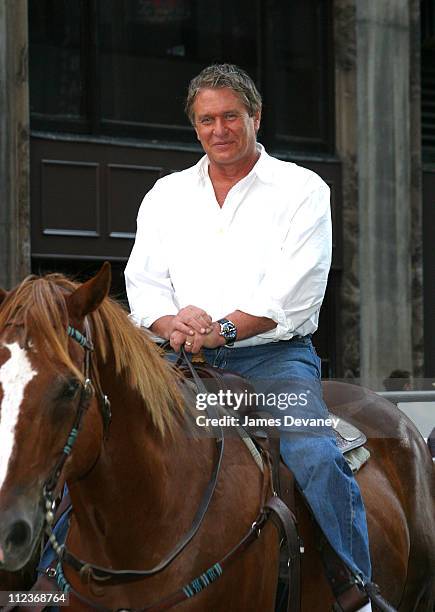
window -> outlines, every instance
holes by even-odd
[[[235,3],[216,1],[198,2],[190,0],[101,0],[98,29],[99,46],[98,50],[101,79],[101,117],[104,124],[142,125],[149,128],[164,127],[172,131],[179,130],[186,131],[188,124],[183,111],[183,106],[186,86],[190,79],[209,63],[224,61],[227,57],[235,58],[249,70],[255,70],[256,62],[255,32],[257,28],[255,12],[251,11],[252,0],[239,0]]]
[[[42,116],[67,121],[78,121],[85,118],[86,112],[83,96],[84,86],[82,80],[84,71],[83,67],[82,40],[83,36],[81,19],[82,15],[82,3],[68,0],[38,0],[29,2],[29,17],[30,29],[29,33],[31,82],[30,93],[30,109],[34,117]]]
[[[169,142],[192,142],[192,129],[183,113],[184,98],[188,81],[205,66],[214,62],[231,62],[240,65],[253,77],[264,97],[265,107],[261,139],[270,148],[325,151],[333,150],[333,112],[331,20],[331,1],[320,0],[206,0],[29,0],[31,109],[33,127],[162,140]]]

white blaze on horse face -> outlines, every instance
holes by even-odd
[[[0,408],[0,492],[6,478],[9,462],[14,450],[15,442],[15,433],[21,406],[27,385],[37,373],[32,367],[25,350],[17,343],[7,345],[3,345],[11,352],[10,358],[0,367],[0,381],[3,391],[3,399]]]

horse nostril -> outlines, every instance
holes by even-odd
[[[7,537],[5,543],[6,549],[10,550],[11,548],[16,547],[16,548],[25,546],[30,541],[31,537],[31,529],[29,525],[24,521],[18,521],[13,524]]]

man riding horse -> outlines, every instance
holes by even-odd
[[[159,341],[168,341],[174,352],[202,353],[209,364],[238,372],[254,382],[266,381],[276,393],[306,394],[308,401],[293,402],[287,409],[292,416],[323,420],[327,414],[320,387],[320,361],[312,345],[311,336],[316,331],[331,260],[331,223],[328,185],[312,171],[270,156],[256,139],[260,125],[262,105],[261,97],[250,77],[237,66],[224,64],[206,67],[189,85],[186,111],[206,154],[195,166],[160,179],[145,197],[138,213],[136,241],[125,272],[128,297],[133,317],[137,324],[149,329]],[[371,579],[371,567],[365,511],[359,488],[328,427],[303,429],[282,427],[281,432],[281,452],[314,516],[349,577],[347,587],[358,603],[351,609],[372,610],[364,589]]]

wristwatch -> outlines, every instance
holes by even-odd
[[[237,329],[235,324],[231,321],[224,318],[217,321],[220,327],[220,335],[224,337],[225,341],[225,345],[229,346],[233,345],[237,337]]]

